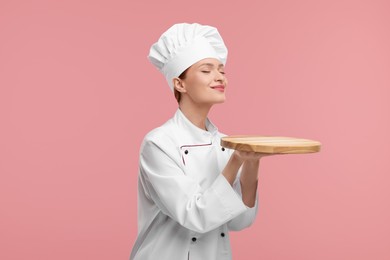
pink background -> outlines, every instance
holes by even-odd
[[[251,228],[232,235],[232,245],[235,259],[291,260],[362,259],[390,260],[390,163],[389,156],[390,108],[390,2],[377,0],[355,1],[336,0],[326,1],[191,1],[95,1],[0,1],[0,259],[112,260],[127,259],[136,237],[136,188],[139,145],[145,133],[170,118],[176,109],[177,105],[163,77],[146,59],[150,45],[175,22],[196,22],[216,26],[223,36],[230,52],[226,71],[229,79],[228,102],[215,108],[210,116],[222,132],[229,134],[255,134],[292,136],[320,140],[323,144],[321,153],[306,155],[290,155],[265,158],[262,162],[259,189],[261,207],[257,220]]]

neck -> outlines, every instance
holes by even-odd
[[[192,123],[196,126],[202,129],[207,131],[206,126],[206,120],[209,112],[211,108],[211,106],[204,106],[206,105],[198,106],[191,104],[193,105],[188,105],[188,103],[181,103],[180,102],[179,107],[182,112],[187,118]]]

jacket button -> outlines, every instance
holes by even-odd
[[[184,150],[186,151],[183,153],[188,154],[188,150]]]
[[[196,237],[192,237],[192,241],[195,242],[196,242],[197,238]]]
[[[220,149],[223,151],[225,151],[225,148],[223,147]]]
[[[222,232],[221,235],[221,237],[225,237],[225,233]]]

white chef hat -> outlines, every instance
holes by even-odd
[[[173,91],[173,84],[172,79],[179,76],[184,71],[193,64],[205,58],[215,58],[224,64],[226,64],[227,54],[228,52],[222,38],[217,29],[211,26],[207,26],[196,23],[191,24],[185,23],[180,23],[174,25],[161,35],[158,41],[151,46],[148,58],[152,64],[162,72],[166,79],[172,91]]]

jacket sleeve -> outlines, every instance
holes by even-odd
[[[247,210],[242,213],[228,222],[228,228],[229,230],[238,231],[248,227],[253,224],[254,220],[255,220],[258,210],[258,193],[256,193],[256,198],[255,205],[251,208],[247,207]],[[234,183],[233,186],[234,189],[240,197],[241,198],[242,196],[240,180],[240,176],[239,175],[241,172],[241,170]]]
[[[140,173],[143,180],[142,185],[147,195],[159,208],[162,212],[179,223],[183,226],[195,232],[204,233],[216,228],[242,214],[248,210],[237,193],[230,185],[223,175],[219,175],[211,186],[207,189],[201,192],[201,188],[197,182],[186,176],[180,166],[180,157],[175,152],[166,147],[164,149],[153,141],[146,139],[141,147],[140,162]],[[173,145],[168,147],[174,147]]]

